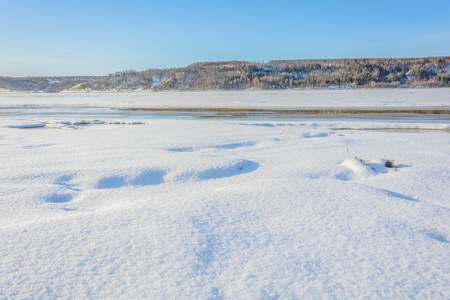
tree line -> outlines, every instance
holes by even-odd
[[[203,62],[195,63],[186,67],[166,69],[149,69],[142,71],[129,70],[110,74],[105,76],[85,78],[78,77],[66,78],[18,78],[0,77],[0,89],[27,91],[127,91],[148,90],[157,91],[180,90],[239,90],[262,89],[293,89],[316,88],[384,88],[407,87],[450,87],[450,57],[403,58],[329,59],[295,60],[274,60],[266,63],[262,62],[231,61],[219,62]]]
[[[143,71],[127,71],[115,73],[89,82],[82,83],[72,88],[72,90],[151,90],[155,91],[178,90],[224,90],[269,89],[322,88],[384,88],[407,87],[450,87],[450,57],[428,57],[426,58],[340,59],[304,60],[276,60],[265,63],[259,62],[232,61],[222,62],[200,62],[182,68],[164,69],[150,69]]]

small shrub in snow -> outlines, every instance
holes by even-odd
[[[395,161],[393,160],[387,159],[389,160],[386,160],[385,166],[389,168],[394,168],[395,166]]]
[[[369,166],[369,162],[361,158],[355,157],[356,160],[359,161],[365,165]],[[372,169],[374,168],[370,166]]]
[[[368,161],[358,157],[355,157],[355,161],[356,160],[371,168],[375,170],[374,165],[375,164],[380,165],[380,163],[385,166],[383,167],[390,168],[394,168],[394,169],[396,172],[401,165],[402,164],[396,164],[394,159],[386,159],[388,160],[383,159],[379,162],[374,162],[374,160],[370,160]]]
[[[390,168],[394,168],[397,172],[398,167],[402,165],[400,164],[395,164],[395,160],[387,159],[385,165],[385,167]]]

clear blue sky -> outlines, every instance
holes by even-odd
[[[76,0],[0,0],[0,76],[103,75],[117,71],[135,69],[181,67],[195,62],[236,60],[257,61],[276,59],[327,58],[396,57],[450,56],[450,0],[378,0],[366,1],[362,0],[258,1],[247,0],[235,1],[198,1]]]

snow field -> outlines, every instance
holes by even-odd
[[[449,168],[450,140],[446,132],[378,132],[332,129],[346,125],[327,122],[267,122],[159,120],[151,123],[130,126],[101,124],[77,127],[73,130],[9,128],[29,121],[2,120],[0,131],[0,202],[2,209],[0,224],[2,263],[0,267],[0,298],[148,298],[213,299],[360,298],[448,298],[450,282]],[[392,159],[402,164],[397,170],[383,167],[383,159]],[[351,123],[352,127],[365,127],[369,125]],[[366,160],[368,164],[357,161],[354,157]]]
[[[423,107],[444,108],[448,109],[450,102],[450,88],[433,88],[431,89],[365,89],[343,90],[282,90],[270,91],[266,90],[256,91],[211,91],[189,92],[99,92],[84,93],[76,92],[67,92],[46,94],[38,93],[0,93],[0,104],[5,107],[13,107],[29,105],[34,106],[77,106],[110,107],[184,107],[271,108],[333,108],[359,108],[376,107],[381,109],[394,107],[413,108]]]

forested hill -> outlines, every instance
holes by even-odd
[[[48,93],[57,92],[70,89],[70,88],[79,84],[83,82],[91,81],[97,79],[101,79],[101,77],[95,77],[89,76],[83,77],[79,76],[65,77],[0,77],[0,92],[7,92],[11,91],[24,92],[44,92]]]
[[[407,87],[450,87],[450,57],[369,59],[326,59],[304,60],[274,60],[266,63],[238,61],[196,63],[183,68],[163,69],[150,69],[143,71],[129,71],[119,72],[101,77],[81,78],[73,77],[62,80],[58,78],[28,78],[29,91],[125,91],[148,90],[156,91],[177,90],[230,90],[263,89],[318,88],[384,88]],[[0,77],[0,89],[9,90],[27,90],[23,88],[17,89],[11,82],[11,78]],[[46,87],[45,80],[49,82]],[[5,82],[10,84],[5,87]],[[37,79],[40,83],[36,84]]]

